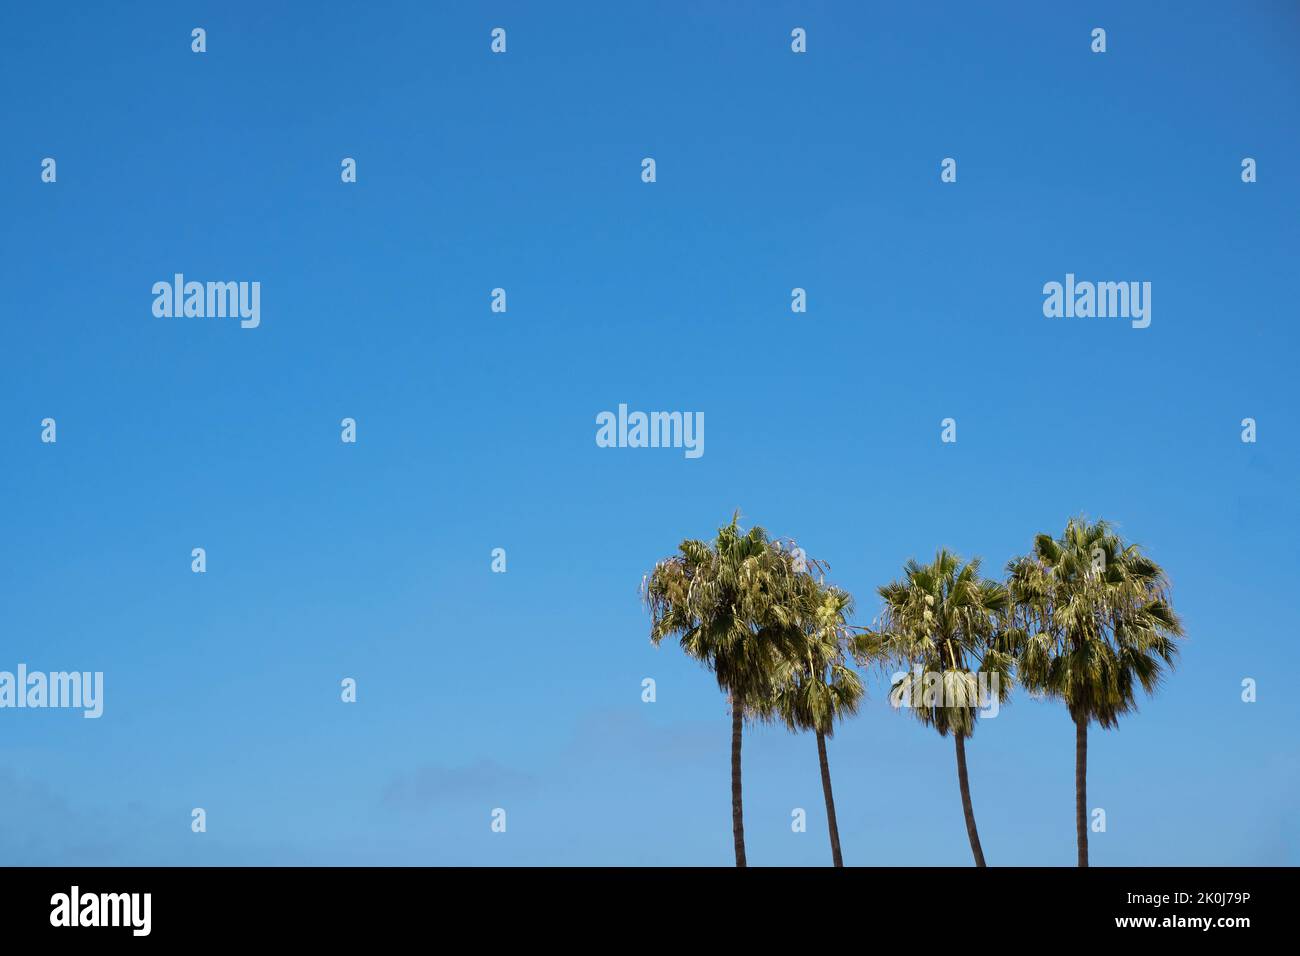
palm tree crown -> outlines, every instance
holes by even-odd
[[[756,526],[742,533],[738,526],[738,513],[718,533],[713,543],[690,539],[682,541],[677,554],[659,562],[643,583],[643,593],[651,611],[651,641],[657,645],[667,636],[676,635],[684,652],[713,671],[720,688],[739,697],[747,706],[756,705],[770,693],[775,659],[799,656],[807,647],[807,638],[801,622],[807,612],[798,605],[808,597],[791,556],[770,539],[763,528]]]
[[[908,560],[902,578],[878,589],[884,603],[881,628],[856,638],[853,646],[861,659],[913,665],[914,670],[898,677],[891,689],[891,702],[896,708],[909,707],[919,720],[946,736],[950,733],[971,736],[980,706],[981,685],[996,693],[1000,702],[1010,696],[1013,657],[999,625],[1010,604],[1005,586],[980,576],[981,564],[979,557],[963,564],[958,556],[943,548],[929,565]]]
[[[1075,721],[1095,721],[1105,728],[1116,726],[1120,716],[1136,708],[1136,691],[1139,686],[1149,694],[1157,689],[1165,667],[1174,665],[1183,628],[1169,601],[1166,572],[1135,545],[1126,545],[1106,522],[1072,518],[1060,538],[1038,534],[1032,554],[1012,560],[1008,566],[1010,591],[1014,600],[1020,681],[1029,689],[1063,700]]]
[[[831,737],[837,722],[856,714],[864,691],[861,678],[847,662],[846,647],[850,634],[847,619],[852,612],[852,596],[839,588],[821,585],[809,579],[809,587],[815,589],[801,605],[812,612],[806,623],[807,641],[802,654],[796,658],[783,658],[775,662],[772,692],[762,708],[764,716],[781,721],[792,731],[813,731]]]

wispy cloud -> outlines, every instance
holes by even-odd
[[[452,767],[429,765],[401,775],[388,784],[384,791],[383,801],[386,805],[407,810],[423,810],[447,801],[475,798],[492,799],[528,795],[537,790],[538,781],[532,774],[503,766],[491,760],[485,760],[468,766]]]

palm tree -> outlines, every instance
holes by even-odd
[[[651,641],[657,646],[667,635],[676,635],[684,652],[713,671],[720,689],[728,696],[732,725],[731,763],[733,834],[737,867],[746,867],[743,818],[741,752],[744,717],[770,696],[775,661],[802,655],[808,640],[800,624],[806,614],[798,609],[799,574],[793,556],[780,548],[760,526],[741,533],[736,512],[729,524],[719,529],[715,541],[682,540],[676,554],[659,562],[643,581],[642,592],[651,614]]]
[[[807,595],[810,599],[812,614],[807,623],[809,640],[802,657],[777,661],[772,696],[764,703],[763,716],[783,722],[791,732],[811,731],[815,734],[834,866],[842,868],[843,862],[826,748],[826,738],[833,736],[835,722],[856,714],[863,694],[863,684],[858,674],[846,662],[845,648],[849,633],[847,618],[852,610],[851,597],[847,592],[815,582],[807,575]]]
[[[1086,786],[1088,725],[1094,721],[1104,728],[1116,727],[1120,716],[1136,709],[1137,687],[1152,695],[1161,681],[1164,665],[1174,665],[1183,628],[1169,601],[1169,582],[1163,569],[1134,545],[1126,545],[1105,521],[1070,520],[1060,538],[1038,534],[1031,554],[1008,562],[1009,586],[1014,606],[1019,679],[1026,688],[1064,701],[1076,728],[1076,830],[1079,867],[1089,866]]]
[[[943,548],[929,565],[908,560],[903,578],[878,589],[884,603],[881,628],[856,637],[852,646],[859,659],[910,665],[911,671],[896,676],[889,699],[895,708],[908,708],[921,722],[954,739],[959,786],[968,837],[977,867],[986,866],[973,812],[966,761],[965,741],[973,732],[979,709],[988,703],[988,693],[996,694],[1000,703],[1010,695],[1012,655],[1002,634],[1001,620],[1010,605],[1004,585],[980,577],[981,562],[977,557],[964,565],[959,557]]]

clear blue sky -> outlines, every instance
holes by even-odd
[[[0,710],[0,863],[730,864],[727,710],[712,678],[673,647],[651,648],[640,576],[686,536],[707,536],[735,510],[828,561],[869,622],[878,586],[941,545],[1001,565],[1077,512],[1110,519],[1168,568],[1188,634],[1181,670],[1118,731],[1092,734],[1089,798],[1109,819],[1091,843],[1094,864],[1297,864],[1296,484],[1295,305],[1300,8],[1291,3],[894,4],[379,3],[324,8],[251,3],[4,6],[0,16],[0,263],[0,669],[104,670],[105,714]],[[869,703],[829,746],[848,864],[969,864],[950,743],[889,708],[877,679]],[[990,864],[1073,864],[1073,734],[1063,708],[1019,697],[968,746],[975,810]],[[829,864],[814,741],[769,728],[746,737],[746,827],[752,864]],[[261,326],[152,316],[150,286],[175,274],[262,283]],[[595,414],[618,406],[706,413],[706,454],[595,447]],[[1153,322],[1044,318],[1041,286],[1065,276],[1153,283]],[[343,676],[360,682],[355,706],[338,701]],[[494,26],[508,29],[508,54],[488,52]],[[359,421],[357,445],[339,442],[342,417]],[[508,290],[509,313],[489,312],[490,289]],[[508,833],[489,832],[491,808],[507,808]],[[190,833],[190,808],[207,809],[208,833]],[[340,183],[342,157],[357,159],[359,183]],[[207,548],[208,573],[190,573],[191,548]],[[1108,30],[1108,53],[1089,52],[1092,27]],[[958,420],[958,443],[939,443],[942,418]],[[808,29],[808,54],[789,51],[794,26]],[[44,417],[58,419],[58,444],[39,442]],[[940,184],[939,163],[957,158],[958,183]],[[508,549],[508,573],[490,573],[492,548]],[[808,289],[808,313],[790,313],[794,286]],[[1258,703],[1239,701],[1243,677],[1259,681]],[[808,833],[790,832],[793,807],[808,809]],[[657,159],[658,183],[640,182],[642,157]],[[207,28],[208,53],[189,51],[194,26]],[[1258,183],[1240,182],[1244,156],[1258,159]],[[39,181],[45,156],[58,160],[58,183]],[[1245,416],[1258,420],[1258,443],[1239,440]],[[658,680],[658,703],[640,702],[645,676]]]

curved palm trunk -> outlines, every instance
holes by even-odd
[[[986,867],[985,861],[976,826],[970,794],[964,742],[964,737],[959,733],[954,733],[959,784],[966,826],[975,862],[977,867]]]
[[[734,695],[730,696],[732,719],[731,778],[732,800],[733,832],[735,850],[736,866],[743,868],[747,866],[744,839],[742,792],[741,757],[743,718],[742,708],[737,703]]]
[[[1076,718],[1076,755],[1075,776],[1076,798],[1076,823],[1078,858],[1078,867],[1089,867],[1088,850],[1088,832],[1086,786],[1087,764],[1087,719]]]
[[[816,734],[821,775],[827,813],[828,826],[834,867],[843,867],[843,863],[836,817],[824,734],[818,730]]]

